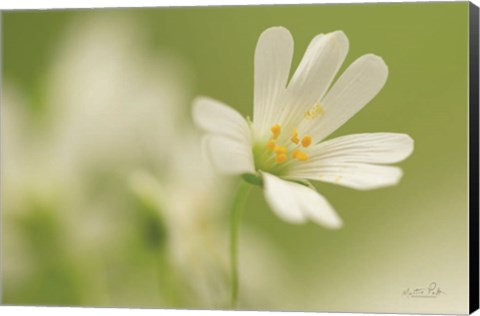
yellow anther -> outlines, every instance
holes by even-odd
[[[277,154],[286,154],[287,152],[287,148],[284,146],[275,146],[274,150],[273,151]]]
[[[307,135],[303,137],[301,141],[302,146],[306,148],[306,147],[310,146],[310,145],[312,141],[312,139],[310,135]]]
[[[298,144],[299,142],[298,133],[296,128],[294,128],[292,133],[292,137],[290,139],[293,143]]]
[[[287,157],[285,153],[281,153],[281,154],[276,155],[275,160],[278,163],[282,163],[286,161],[287,159]]]
[[[304,117],[305,119],[310,120],[316,119],[324,115],[325,110],[321,104],[317,102],[313,107],[306,112],[305,111]]]
[[[273,139],[277,139],[281,132],[281,126],[278,124],[276,124],[272,126],[271,131],[273,135]]]
[[[292,155],[292,159],[296,159],[297,158],[297,154],[301,151],[297,150],[293,150],[291,157]]]
[[[275,141],[272,139],[268,141],[266,145],[266,146],[269,150],[273,151],[276,146]]]
[[[308,154],[304,153],[305,152],[298,151],[295,156],[295,158],[301,161],[304,161],[308,160],[309,157]]]

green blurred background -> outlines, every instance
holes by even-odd
[[[294,68],[299,61],[310,40],[319,33],[343,30],[350,40],[350,50],[342,70],[364,53],[374,53],[383,57],[390,69],[387,84],[375,99],[331,137],[362,132],[396,132],[409,134],[415,141],[415,152],[401,165],[405,175],[399,186],[364,192],[321,183],[314,184],[337,210],[345,224],[341,230],[331,231],[311,223],[301,226],[287,224],[275,216],[268,208],[259,189],[252,190],[242,227],[253,231],[277,253],[273,261],[277,268],[263,271],[261,291],[269,299],[244,303],[243,308],[267,310],[301,310],[363,312],[465,313],[468,305],[468,168],[468,124],[468,3],[367,4],[225,7],[3,12],[3,85],[14,85],[23,92],[33,121],[42,116],[48,106],[43,90],[49,69],[54,62],[59,43],[84,20],[109,18],[129,20],[153,60],[159,51],[176,57],[189,72],[181,113],[188,121],[190,101],[196,95],[207,95],[232,105],[245,115],[252,115],[253,83],[253,56],[257,38],[269,26],[282,25],[290,30],[295,40]],[[6,210],[3,198],[3,304],[177,307],[206,307],[181,298],[184,290],[175,279],[161,283],[176,300],[162,300],[153,293],[151,279],[140,272],[150,265],[168,265],[159,245],[151,240],[162,240],[162,218],[155,210],[140,212],[138,205],[122,213],[132,225],[118,241],[108,244],[120,254],[93,274],[92,262],[98,259],[98,253],[77,259],[63,237],[61,219],[43,205],[32,206],[20,215]],[[29,260],[22,278],[13,279],[6,272],[15,248],[13,238],[4,232],[10,227],[26,241]],[[428,286],[434,280],[446,294],[435,299],[413,299],[402,296],[404,289]],[[249,247],[241,247],[240,257],[249,251]],[[2,177],[2,186],[8,189],[9,181]],[[155,233],[144,237],[148,226]],[[108,278],[100,287],[97,278]],[[8,124],[8,117],[2,112],[2,120]],[[81,224],[67,230],[82,229]],[[11,154],[2,149],[4,158]]]

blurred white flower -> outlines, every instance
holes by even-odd
[[[348,39],[342,31],[318,35],[311,41],[301,62],[289,82],[288,80],[293,52],[293,40],[289,31],[282,27],[272,27],[263,32],[258,41],[255,54],[254,115],[253,122],[246,120],[235,110],[215,100],[204,97],[197,98],[194,102],[193,116],[198,126],[207,131],[205,146],[218,169],[224,173],[254,175],[249,178],[263,183],[265,197],[271,208],[280,218],[292,223],[303,223],[310,220],[330,228],[339,228],[342,222],[326,199],[317,192],[306,180],[315,180],[333,183],[360,190],[373,189],[397,184],[402,175],[401,168],[383,165],[399,162],[407,158],[413,151],[413,141],[407,134],[383,133],[355,134],[321,142],[329,135],[341,126],[369,102],[384,87],[388,74],[388,69],[381,57],[370,54],[363,55],[350,65],[331,88],[329,88],[348,52]]]
[[[102,184],[92,185],[97,177],[107,176],[118,181],[102,187],[108,190],[115,185],[122,186],[120,179],[126,179],[133,170],[144,168],[160,174],[164,168],[162,164],[168,153],[165,149],[176,140],[171,136],[175,126],[181,121],[181,112],[188,99],[187,69],[177,57],[156,52],[152,55],[141,37],[142,31],[131,21],[122,17],[107,15],[91,16],[73,21],[51,57],[53,61],[42,81],[44,117],[42,121],[25,110],[32,106],[2,102],[2,127],[7,130],[2,135],[3,152],[2,171],[6,191],[5,200],[13,209],[21,209],[16,203],[22,203],[21,195],[28,191],[43,199],[58,199],[67,204],[58,215],[73,225],[79,222],[84,223],[74,236],[80,245],[86,245],[97,240],[114,238],[111,222],[111,213],[97,211],[119,208],[121,201],[116,191],[93,199],[89,191],[101,189]],[[13,92],[6,86],[5,95],[22,94]]]
[[[160,211],[167,230],[167,246],[169,254],[180,275],[180,279],[186,286],[191,304],[198,307],[222,307],[227,300],[228,288],[228,263],[226,238],[223,224],[225,220],[221,211],[227,206],[224,192],[230,186],[208,170],[208,164],[204,163],[200,157],[193,162],[188,158],[200,149],[196,147],[199,136],[190,131],[189,135],[177,135],[181,145],[175,146],[169,150],[172,159],[167,162],[169,172],[161,180],[144,171],[139,171],[131,176],[131,186],[134,191],[142,200],[147,201]]]
[[[197,306],[207,308],[225,306],[228,295],[228,241],[223,210],[228,206],[230,183],[215,174],[201,157],[191,160],[199,154],[199,133],[186,116],[189,97],[188,69],[177,57],[164,53],[150,54],[133,22],[106,15],[92,16],[71,25],[55,51],[52,64],[42,82],[45,115],[40,120],[28,112],[28,100],[22,100],[22,94],[6,84],[2,98],[2,208],[7,214],[8,237],[5,250],[6,270],[15,272],[8,276],[8,285],[27,278],[34,258],[23,245],[23,240],[10,219],[27,210],[30,195],[56,206],[52,210],[63,227],[62,243],[66,255],[77,258],[97,282],[89,284],[91,305],[110,305],[118,303],[115,290],[122,291],[105,284],[111,272],[100,259],[115,251],[122,252],[122,237],[126,235],[132,224],[126,214],[128,196],[132,188],[137,196],[154,201],[168,230],[167,244],[169,257],[181,275],[179,288],[186,284]],[[245,256],[243,284],[252,291],[261,287],[258,275],[275,269],[269,258],[274,251],[249,233],[245,235],[249,256]],[[158,279],[170,273],[151,266],[130,276],[122,275],[122,284],[128,288],[127,277],[140,279],[141,291],[128,290],[136,293],[144,306],[162,306],[162,289],[156,287]],[[130,297],[120,304],[129,304],[136,299]],[[254,301],[263,295],[252,296],[247,299]]]
[[[170,159],[166,162],[169,171],[161,181],[146,172],[139,171],[131,176],[131,188],[144,200],[149,201],[160,210],[167,228],[168,249],[172,259],[192,293],[191,302],[196,308],[226,308],[229,297],[229,262],[227,221],[225,211],[229,206],[231,198],[228,193],[232,187],[231,183],[218,176],[204,156],[197,156],[194,162],[191,158],[196,156],[200,150],[200,136],[198,131],[183,125],[176,134],[179,142],[170,148]],[[280,262],[272,246],[248,229],[242,236],[241,244],[245,250],[240,262],[242,273],[240,281],[244,289],[240,304],[244,306],[255,306],[256,302],[266,303],[272,292],[271,287],[281,283],[281,275],[275,262]],[[276,279],[265,277],[268,275],[275,275]],[[269,296],[261,294],[269,292]]]
[[[188,95],[188,70],[176,56],[155,52],[154,56],[139,35],[144,34],[131,21],[105,14],[98,16],[91,14],[78,19],[68,28],[54,51],[51,64],[41,82],[42,96],[41,105],[28,103],[39,102],[8,83],[4,83],[2,97],[1,133],[2,153],[2,204],[9,235],[5,242],[6,269],[19,272],[7,277],[9,286],[17,280],[24,279],[34,270],[25,264],[19,264],[23,257],[33,256],[28,247],[19,247],[27,242],[16,224],[18,220],[34,216],[35,204],[41,204],[61,226],[59,233],[62,255],[77,259],[93,275],[89,298],[92,305],[112,304],[112,295],[106,295],[107,289],[104,261],[105,251],[118,253],[118,243],[132,231],[128,209],[128,177],[135,170],[142,168],[156,174],[165,172],[164,162],[168,157],[170,144],[176,140],[171,136],[176,124],[182,121],[181,113],[186,111]],[[157,267],[142,272],[153,286],[143,297],[154,303],[158,302],[159,294],[151,280],[156,279]],[[41,108],[41,116],[31,108]]]
[[[25,209],[26,199],[20,195],[35,192],[34,188],[40,186],[33,184],[40,180],[26,161],[32,159],[22,150],[36,145],[28,142],[27,132],[29,128],[28,116],[25,112],[25,101],[23,96],[5,81],[2,86],[0,123],[1,147],[1,186],[2,234],[2,282],[5,287],[5,279],[8,285],[14,287],[30,277],[34,262],[33,258],[28,252],[28,246],[24,236],[15,229],[14,225],[7,225],[12,210],[21,211]],[[23,193],[18,190],[25,182],[31,185],[23,187]],[[7,282],[14,279],[16,282]]]
[[[127,164],[131,167],[140,163],[161,165],[167,147],[176,141],[172,135],[176,125],[183,120],[181,115],[189,96],[188,83],[189,74],[185,64],[172,54],[152,52],[146,46],[142,37],[143,31],[131,21],[105,17],[94,18],[78,27],[72,26],[72,32],[66,36],[66,40],[57,52],[56,61],[48,78],[47,96],[56,125],[54,133],[57,151],[55,154],[62,168],[79,170],[86,165],[89,169],[96,164],[109,165],[112,169],[119,164]]]

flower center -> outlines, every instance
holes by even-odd
[[[299,135],[297,128],[295,128],[284,130],[281,125],[277,123],[270,128],[271,136],[266,141],[263,137],[256,142],[253,147],[254,162],[256,170],[260,170],[267,171],[276,175],[284,175],[288,173],[288,169],[295,163],[302,163],[310,159],[307,149],[313,142],[311,135]],[[325,115],[325,110],[321,103],[317,102],[303,114],[304,121],[314,121],[321,118]]]
[[[274,124],[271,129],[272,135],[266,144],[266,148],[270,154],[270,157],[274,158],[275,163],[281,164],[289,160],[307,161],[309,158],[308,154],[302,149],[309,147],[312,143],[312,139],[310,135],[306,135],[301,138],[299,138],[298,132],[296,128],[294,128],[287,144],[279,144],[278,140],[282,132],[282,128],[280,124]]]

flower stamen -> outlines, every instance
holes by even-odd
[[[291,154],[292,159],[296,159],[297,155],[300,151],[298,150],[293,150],[292,155]]]
[[[294,128],[292,134],[291,138],[290,139],[293,143],[298,144],[299,142],[298,133],[296,128]]]
[[[305,111],[304,118],[307,120],[311,120],[319,118],[324,115],[325,110],[324,109],[322,105],[318,102],[311,108],[311,109],[306,112]]]
[[[272,126],[271,131],[273,136],[272,137],[273,139],[277,139],[279,136],[281,132],[281,126],[282,125],[276,124]]]
[[[276,155],[275,160],[278,163],[282,163],[286,161],[287,159],[287,155],[285,153],[281,153],[281,154]]]
[[[309,158],[308,154],[303,152],[299,150],[294,150],[291,155],[292,159],[296,159],[300,161],[305,161],[309,159]]]
[[[287,148],[284,146],[275,146],[274,151],[273,149],[274,153],[279,154],[286,154],[287,152]]]
[[[309,158],[308,154],[300,151],[298,151],[295,156],[296,159],[300,161],[305,161],[309,159]]]
[[[278,139],[281,133],[282,128],[280,124],[276,124],[271,127],[272,137],[267,141],[266,146],[267,150],[273,154],[269,154],[270,158],[273,158],[276,163],[280,164],[287,161],[289,158],[293,160],[302,161],[306,161],[309,159],[309,155],[305,152],[298,149],[301,147],[306,148],[310,146],[312,142],[312,138],[310,135],[306,135],[301,138],[299,136],[297,128],[293,128],[292,133],[290,140],[295,146],[289,156],[289,145],[282,146],[277,144]]]
[[[306,147],[310,146],[310,145],[312,141],[312,139],[310,135],[307,135],[303,137],[301,141],[302,146],[306,148]]]
[[[266,146],[268,150],[269,149],[271,151],[273,151],[275,149],[276,145],[275,141],[272,139],[271,139],[267,142]]]

